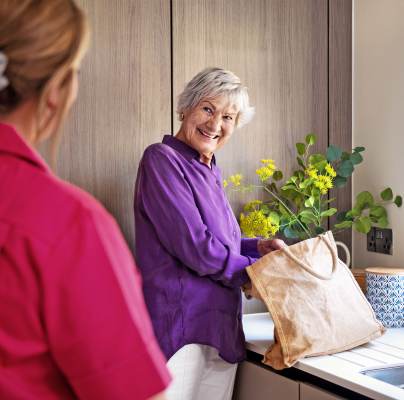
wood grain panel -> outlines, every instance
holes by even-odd
[[[273,158],[281,169],[289,173],[295,168],[295,153],[294,142],[302,140],[307,133],[314,132],[319,136],[318,149],[325,150],[328,141],[327,56],[328,37],[327,32],[327,2],[322,0],[252,0],[247,2],[243,0],[173,0],[173,45],[174,95],[178,96],[187,81],[203,68],[210,66],[219,66],[234,71],[249,89],[252,104],[256,106],[256,116],[250,124],[235,132],[234,137],[216,156],[225,176],[239,171],[250,180],[255,180],[255,169],[261,158]],[[234,210],[238,214],[241,204],[257,195],[257,193],[246,195],[230,192],[229,196]],[[175,132],[180,127],[176,121]],[[247,304],[246,311],[253,308]]]
[[[329,3],[329,142],[349,151],[352,147],[352,0],[330,0]],[[337,197],[335,205],[338,210],[347,210],[351,208],[352,188],[351,178],[347,186],[330,193],[331,197]],[[336,239],[343,241],[351,250],[352,238],[352,234],[351,230],[346,230],[336,236]],[[330,221],[335,223],[335,216]]]
[[[70,115],[61,145],[58,163],[58,172],[61,176],[90,192],[103,203],[116,218],[122,229],[129,245],[133,248],[133,188],[139,160],[147,145],[161,140],[163,132],[169,132],[171,121],[170,96],[170,5],[168,0],[121,0],[116,2],[107,0],[80,0],[79,2],[87,12],[90,18],[92,30],[91,48],[83,64],[80,79],[79,97]]]
[[[200,70],[208,66],[220,66],[234,71],[249,88],[252,104],[256,106],[256,117],[249,125],[236,132],[233,139],[217,156],[225,175],[239,171],[249,178],[254,178],[255,165],[261,158],[274,157],[278,166],[289,172],[295,166],[289,161],[295,159],[294,142],[303,138],[308,132],[315,132],[319,137],[319,148],[325,149],[327,141],[327,3],[321,0],[283,0],[279,1],[255,0],[247,2],[240,0],[199,0],[190,2],[185,0],[173,0],[174,25],[173,56],[174,80],[174,95],[178,96],[187,81]],[[229,194],[236,210],[245,199],[239,194]],[[180,127],[176,121],[175,132]]]

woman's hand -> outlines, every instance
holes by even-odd
[[[252,298],[254,298],[262,301],[262,299],[258,291],[251,281],[248,282],[242,286],[242,290],[245,296],[248,300]]]
[[[258,251],[261,256],[263,256],[275,250],[279,250],[283,247],[287,246],[285,242],[283,240],[279,239],[262,239],[258,241],[257,246]]]

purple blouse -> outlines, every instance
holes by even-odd
[[[162,144],[153,144],[147,148],[140,163],[136,184],[134,204],[136,235],[136,258],[143,277],[143,287],[146,302],[160,346],[168,359],[184,345],[193,343],[210,345],[218,349],[220,355],[224,360],[233,363],[243,360],[245,356],[245,347],[241,316],[241,295],[240,286],[248,281],[246,267],[257,260],[257,239],[242,239],[238,224],[223,190],[221,173],[213,158],[211,168],[199,161],[199,153],[173,136],[165,135]]]

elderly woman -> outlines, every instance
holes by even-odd
[[[241,316],[241,296],[240,287],[249,281],[245,268],[254,262],[256,257],[282,245],[281,241],[242,239],[239,227],[223,190],[221,173],[216,164],[214,153],[228,141],[237,127],[241,127],[251,119],[254,110],[249,105],[247,90],[233,73],[219,68],[208,68],[199,73],[189,82],[179,98],[177,113],[182,124],[176,136],[165,135],[162,143],[152,145],[147,148],[140,163],[135,192],[136,253],[143,280],[144,295],[159,343],[168,360],[168,366],[175,380],[168,391],[168,399],[231,399],[237,364],[245,358],[245,350]]]

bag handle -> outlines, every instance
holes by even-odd
[[[333,247],[329,241],[324,235],[317,236],[324,241],[330,251],[332,258],[333,265],[332,266],[332,272],[328,275],[324,275],[317,272],[311,267],[299,259],[290,251],[289,247],[285,246],[280,249],[282,251],[291,259],[308,273],[321,280],[331,280],[336,268],[338,260],[337,250]]]

